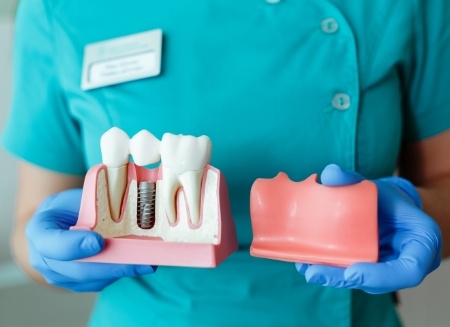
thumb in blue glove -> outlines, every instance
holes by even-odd
[[[143,265],[132,265],[78,262],[73,260],[89,257],[100,252],[104,245],[104,241],[100,234],[90,231],[72,231],[68,229],[75,224],[77,220],[81,199],[82,189],[72,189],[48,197],[38,208],[25,229],[29,247],[31,265],[40,273],[49,284],[78,292],[90,292],[99,291],[122,277],[134,277],[155,272],[155,267]]]
[[[434,220],[421,210],[421,199],[415,187],[407,180],[397,177],[388,177],[375,180],[378,190],[378,213],[380,256],[378,263],[358,263],[345,268],[321,265],[296,264],[297,270],[304,275],[308,283],[341,288],[349,288],[360,289],[373,294],[385,293],[416,286],[430,273],[440,265],[442,244],[442,237],[440,229]],[[328,165],[321,174],[321,183],[328,186],[338,186],[354,184],[364,180],[364,177],[353,171],[345,171],[335,165]]]

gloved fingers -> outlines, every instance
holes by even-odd
[[[303,272],[308,283],[340,288],[352,288],[364,290],[368,293],[377,294],[391,292],[410,287],[417,286],[425,277],[427,273],[439,266],[440,258],[440,254],[435,251],[430,251],[430,247],[418,241],[411,241],[404,245],[402,250],[397,259],[378,263],[358,263],[351,266],[346,269],[344,268],[322,265],[311,265]]]
[[[306,271],[311,265],[312,264],[300,263],[295,263],[295,267],[298,272],[304,275]]]
[[[64,288],[76,292],[96,292],[100,291],[104,288],[117,280],[119,278],[110,279],[88,280],[78,280],[72,279],[58,272],[51,270],[51,267],[46,269],[37,269],[41,274],[49,285]]]
[[[26,235],[30,244],[35,250],[40,255],[46,258],[65,261],[78,259],[88,257],[96,254],[100,252],[104,245],[104,241],[100,234],[90,231],[73,231],[60,229],[57,222],[49,218],[48,211],[37,213],[26,226]]]
[[[395,251],[394,249],[386,247],[384,248],[380,247],[379,254],[379,262],[385,262],[398,259],[400,253],[399,251]]]
[[[124,277],[135,277],[154,273],[155,267],[148,265],[111,264],[107,263],[80,262],[74,261],[70,262],[45,259],[45,261],[51,270],[61,275],[66,279],[80,282],[96,280],[101,280],[116,279]]]
[[[82,191],[81,187],[76,189],[71,189],[67,190],[48,196],[39,206],[36,211],[40,212],[45,210],[58,209],[64,208],[64,210],[78,213],[80,209],[81,200],[82,196]]]
[[[380,215],[384,215],[388,218],[395,218],[402,217],[402,219],[409,219],[413,218],[413,220],[422,212],[415,204],[414,206],[414,201],[404,192],[396,186],[380,180],[375,180],[378,190],[378,206]]]
[[[76,223],[80,209],[81,201],[81,197],[83,193],[83,190],[79,188],[75,189],[71,189],[50,195],[42,201],[40,205],[36,208],[36,213],[38,213],[51,210],[62,211],[71,216],[71,219],[74,220],[70,226],[72,226]]]
[[[394,251],[399,253],[399,256],[405,257],[408,256],[414,257],[420,259],[428,258],[434,253],[440,264],[440,254],[442,246],[442,239],[441,232],[437,225],[435,226],[416,226],[412,225],[412,226],[403,227],[403,230],[398,232],[391,237],[391,246]]]
[[[429,248],[422,243],[416,241],[412,241],[404,245],[404,246],[397,259],[379,263],[360,263],[350,266],[345,272],[344,276],[349,285],[353,288],[362,289],[368,293],[377,294],[391,292],[406,288],[417,286],[432,269],[431,267],[435,265],[436,257],[436,253],[430,252]]]
[[[99,292],[103,290],[103,289],[118,280],[116,279],[111,279],[113,280],[108,280],[94,281],[81,283],[77,282],[68,282],[59,284],[58,286],[72,291],[75,292]]]
[[[350,287],[344,277],[345,268],[324,265],[314,264],[306,269],[305,274],[306,281],[311,284],[317,284],[317,285],[333,287],[338,288],[346,288]]]
[[[423,278],[419,278],[416,272],[410,271],[410,266],[413,265],[406,260],[395,260],[381,263],[359,263],[352,266],[347,269],[344,276],[345,279],[350,288],[360,289],[371,294],[379,294],[397,291],[398,290],[418,285]]]
[[[321,174],[320,179],[322,184],[328,186],[341,186],[355,184],[360,182],[364,180],[365,178],[359,174],[353,171],[348,170],[344,170],[337,165],[331,164],[325,167]]]
[[[35,267],[49,284],[79,292],[99,291],[115,281],[123,277],[135,277],[150,274],[156,271],[156,267],[144,265],[127,265],[80,262],[67,262],[41,258],[41,262]]]
[[[395,189],[395,192],[399,193],[403,199],[407,201],[411,204],[420,209],[422,209],[422,201],[419,193],[413,184],[409,180],[399,177],[394,177],[390,177],[380,178],[376,182],[379,186],[383,184],[388,185],[391,189]]]
[[[431,272],[439,266],[441,261],[441,247],[437,243],[439,242],[437,238],[435,243],[430,239],[427,240],[418,238],[411,240],[402,247],[400,255],[398,260],[403,260],[407,261],[411,263],[413,268],[415,267],[417,272],[423,274],[423,278],[420,281],[429,273]]]
[[[90,276],[94,279],[116,279],[124,277],[136,277],[151,274],[155,272],[156,270],[155,266],[148,265],[120,264],[98,263],[94,263],[74,262],[77,266],[76,270],[77,274],[75,277],[81,278],[83,280],[90,277]],[[87,269],[86,266],[90,266]]]
[[[59,209],[64,208],[64,210],[78,213],[80,211],[81,199],[83,192],[82,188],[75,188],[60,192],[50,197],[52,198],[50,203],[47,204],[47,209]]]

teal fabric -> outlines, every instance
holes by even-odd
[[[92,314],[91,326],[334,326],[400,326],[390,294],[375,296],[356,291],[340,290],[307,285],[292,264],[249,257],[248,250],[252,238],[249,215],[249,192],[253,181],[260,177],[273,177],[282,170],[294,180],[301,180],[332,162],[372,178],[391,175],[395,168],[402,140],[422,140],[450,128],[450,93],[445,90],[450,81],[450,26],[449,21],[450,1],[407,1],[287,0],[274,4],[259,0],[240,1],[206,0],[192,2],[169,0],[163,1],[133,0],[128,2],[105,0],[90,1],[38,0],[21,2],[17,16],[14,89],[11,117],[4,131],[3,146],[22,159],[52,170],[73,174],[84,174],[88,168],[101,161],[99,137],[112,126],[120,127],[131,136],[145,128],[159,138],[166,132],[209,136],[213,142],[212,165],[223,171],[228,183],[232,209],[237,228],[240,249],[216,269],[160,267],[155,275],[137,279],[124,279],[103,290]],[[84,45],[149,30],[161,28],[164,33],[161,76],[85,91],[80,89]],[[337,94],[345,94],[350,102],[333,102]],[[331,18],[338,24],[336,29],[323,22]]]

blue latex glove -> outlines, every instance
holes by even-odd
[[[153,273],[156,269],[151,266],[79,262],[71,261],[95,255],[100,252],[104,245],[104,241],[100,234],[90,231],[72,231],[68,228],[75,225],[77,220],[81,199],[82,189],[73,189],[50,196],[43,201],[26,227],[26,234],[28,241],[31,265],[42,275],[49,284],[78,292],[90,292],[99,291],[122,277],[133,277]]]
[[[415,187],[407,180],[397,177],[389,177],[375,180],[378,190],[378,214],[380,253],[379,263],[358,263],[345,268],[322,265],[312,265],[297,263],[296,267],[299,272],[304,274],[308,283],[334,287],[360,289],[368,293],[376,294],[385,293],[416,286],[431,272],[439,266],[441,260],[442,238],[441,232],[436,222],[421,210],[421,199]],[[345,171],[335,165],[328,165],[321,174],[321,183],[328,186],[350,185],[361,181],[365,178],[353,171]]]

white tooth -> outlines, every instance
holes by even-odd
[[[113,127],[102,135],[100,142],[103,163],[107,168],[107,176],[108,186],[109,202],[111,218],[116,221],[120,218],[121,206],[123,197],[127,183],[127,165],[129,161],[129,144],[130,140],[127,134],[117,127]]]
[[[188,204],[189,214],[191,218],[191,222],[195,225],[199,222],[200,216],[201,189],[201,184],[204,168],[194,171],[188,171],[177,176],[184,190],[184,194],[186,198],[186,203]]]
[[[122,130],[116,127],[113,127],[103,134],[100,141],[101,150],[103,163],[108,167],[119,167],[124,165],[128,163],[129,157],[129,144],[130,140],[127,134]]]
[[[169,168],[162,166],[163,185],[162,190],[162,197],[167,217],[170,223],[174,224],[176,221],[176,194],[181,184],[176,174]]]
[[[130,152],[133,157],[134,163],[139,166],[144,166],[158,162],[160,159],[159,149],[160,145],[160,141],[152,134],[146,130],[142,130],[132,137],[130,141]]]
[[[207,136],[195,137],[191,136],[175,135],[167,133],[163,135],[160,148],[163,178],[163,199],[166,212],[169,220],[173,223],[176,221],[176,202],[175,196],[179,186],[183,187],[186,200],[190,215],[191,222],[195,225],[200,221],[201,182],[204,168],[209,162],[211,155],[211,141]]]

